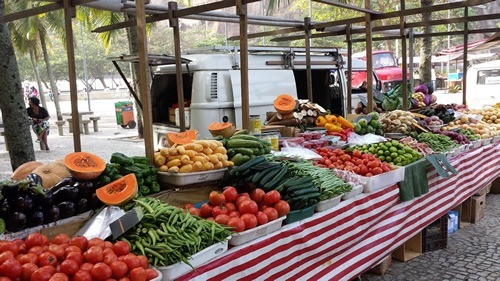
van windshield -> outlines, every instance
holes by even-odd
[[[500,69],[493,69],[489,70],[479,70],[477,76],[477,84],[480,85],[489,85],[500,84]]]
[[[373,64],[374,68],[387,67],[398,67],[397,62],[393,54],[391,53],[380,53],[378,54],[373,54]]]

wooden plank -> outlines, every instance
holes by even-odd
[[[240,60],[241,66],[240,70],[241,76],[241,90],[242,112],[242,127],[245,129],[250,130],[249,109],[249,92],[248,85],[249,87],[248,74],[248,47],[247,14],[247,7],[243,0],[236,0],[236,12],[240,18],[240,34],[241,38],[240,43]]]
[[[401,16],[400,19],[400,33],[402,53],[402,67],[403,77],[402,81],[403,91],[403,110],[407,110],[408,106],[407,101],[407,95],[410,94],[407,90],[408,89],[407,68],[408,70],[407,57],[406,32],[406,21],[405,16]],[[401,10],[405,10],[405,0],[400,0],[400,4]]]
[[[66,40],[66,45],[68,64],[68,71],[70,87],[70,95],[72,114],[72,124],[73,128],[80,128],[80,117],[78,109],[77,85],[76,82],[76,68],[74,50],[74,43],[72,24],[72,19],[75,15],[75,8],[71,4],[71,0],[63,0],[64,10],[64,17]],[[80,130],[74,130],[73,132],[74,152],[81,152],[81,147]]]
[[[174,48],[176,67],[177,96],[179,109],[179,119],[180,131],[182,132],[186,130],[185,117],[185,108],[183,87],[182,66],[182,61],[181,63],[182,56],[180,46],[180,37],[179,22],[178,18],[173,17],[177,8],[177,2],[169,2],[169,18],[170,16],[169,25],[173,28],[174,42]]]
[[[311,57],[310,52],[311,44],[311,40],[310,38],[311,32],[309,28],[310,27],[311,19],[310,17],[305,17],[304,20],[304,26],[305,28],[304,33],[305,37],[306,57],[306,73],[307,95],[309,102],[313,102],[312,77],[311,66]]]
[[[367,101],[368,99],[367,108],[368,113],[372,112],[373,108],[373,71],[372,48],[372,25],[373,23],[371,14],[365,14],[366,40],[366,56],[367,78]],[[365,7],[369,10],[371,7],[371,0],[365,0]]]
[[[351,33],[352,29],[352,25],[348,23],[346,30],[346,39],[348,48],[347,51],[348,75],[347,80],[348,78],[347,85],[347,111],[346,116],[352,113],[352,82],[351,84],[352,78],[352,40],[351,42],[352,37]]]
[[[54,3],[36,7],[29,9],[13,13],[8,14],[1,17],[0,18],[0,23],[5,23],[20,19],[27,18],[33,16],[37,16],[37,15],[46,13],[58,10],[63,8],[64,7],[62,3],[60,2],[56,2],[58,3]]]
[[[218,10],[226,8],[233,7],[236,3],[241,2],[241,4],[245,5],[250,3],[262,1],[260,0],[225,0],[221,1],[187,8],[175,11],[174,13],[174,17],[178,18],[185,17],[191,15],[198,14],[204,12]]]
[[[468,48],[464,48],[463,51],[463,71],[462,86],[463,100],[462,104],[466,105],[467,104],[466,100],[467,92],[466,94],[467,88],[467,83],[468,53]],[[468,42],[469,42],[468,38],[469,32],[469,23],[466,21],[464,24],[464,45],[462,46],[468,46]],[[464,10],[464,16],[467,18],[469,10],[467,6]]]
[[[304,26],[297,26],[299,27],[286,28],[284,29],[274,30],[263,32],[248,34],[248,38],[255,38],[267,36],[278,35],[286,33],[290,33],[303,31],[305,30]],[[237,36],[233,36],[228,38],[228,40],[240,40],[240,36],[238,34]]]
[[[145,156],[152,160],[154,157],[154,149],[152,125],[152,119],[151,100],[149,91],[148,74],[149,70],[148,59],[147,37],[146,32],[145,5],[146,0],[136,0],[136,11],[137,33],[138,46],[139,66],[140,73],[139,76],[139,90],[143,108],[142,112],[143,116],[143,132],[145,148]]]
[[[314,2],[318,2],[324,4],[326,4],[352,10],[364,13],[373,14],[379,14],[381,13],[370,9],[367,9],[353,5],[347,4],[340,2],[335,2],[331,0],[313,0]]]

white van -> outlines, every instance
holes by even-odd
[[[497,60],[474,65],[467,70],[467,89],[466,94],[467,104],[469,109],[479,109],[485,106],[494,104],[500,101],[500,60]]]
[[[238,50],[233,47],[214,47],[189,51],[182,55],[183,88],[186,111],[186,127],[197,130],[201,137],[209,137],[208,125],[213,122],[230,121],[240,129],[242,125],[241,94],[241,79]],[[263,122],[267,112],[274,111],[273,102],[278,95],[285,93],[299,99],[307,99],[306,60],[303,48],[277,47],[249,47],[248,64],[249,98],[250,115],[260,115]],[[334,113],[346,116],[346,77],[344,72],[347,68],[337,49],[319,49],[311,48],[311,58],[313,101]],[[153,74],[151,89],[152,117],[155,148],[160,147],[166,132],[179,131],[172,115],[177,104],[177,86],[175,61],[173,57],[163,56],[161,60],[150,59],[157,67]],[[353,69],[366,69],[366,62],[353,59]],[[121,61],[127,61],[122,56]]]

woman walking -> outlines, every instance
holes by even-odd
[[[32,128],[37,136],[37,142],[41,141],[43,145],[42,147],[48,152],[50,151],[48,144],[47,139],[50,129],[50,125],[48,120],[50,116],[48,112],[45,108],[39,106],[40,102],[38,98],[34,97],[29,97],[29,106],[27,109],[28,116],[32,119],[33,123]]]

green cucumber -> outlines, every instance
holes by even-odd
[[[258,141],[251,140],[237,139],[230,139],[227,144],[229,148],[261,148],[263,144]]]
[[[268,170],[263,170],[265,171],[256,172],[253,176],[251,182],[257,184],[258,184],[261,179],[262,181],[262,177],[263,178],[268,174]]]
[[[242,173],[254,166],[265,161],[265,157],[261,156],[254,158],[240,166],[238,169],[239,172]]]
[[[311,182],[307,182],[309,183],[305,183],[288,187],[286,190],[287,190],[287,193],[290,193],[299,190],[308,188],[312,188],[315,187],[313,183]]]
[[[265,182],[264,187],[268,189],[272,189],[277,186],[277,185],[286,174],[288,172],[288,168],[287,166],[283,166],[278,174],[272,179],[266,183]]]
[[[319,190],[315,187],[311,187],[309,188],[301,189],[290,192],[290,195],[294,197],[296,197],[304,195],[311,193],[319,193]]]
[[[259,181],[259,186],[263,187],[265,186],[267,182],[271,181],[276,175],[281,172],[283,168],[281,166],[272,170],[268,170],[268,172],[266,176]]]
[[[231,148],[231,150],[233,150],[237,155],[237,153],[241,153],[241,154],[250,156],[255,154],[253,150],[250,148]]]
[[[252,135],[240,134],[241,135],[236,135],[229,138],[229,140],[248,140],[255,141],[259,141],[261,140],[257,137]]]
[[[299,185],[306,183],[312,182],[313,178],[310,176],[305,176],[307,177],[303,177],[294,182],[290,182],[290,183],[285,186],[288,187]]]
[[[285,186],[288,182],[293,181],[299,179],[296,177],[288,177],[290,178],[286,178],[279,183],[275,189],[275,190],[280,192],[281,194],[281,192],[286,190],[285,187]]]

